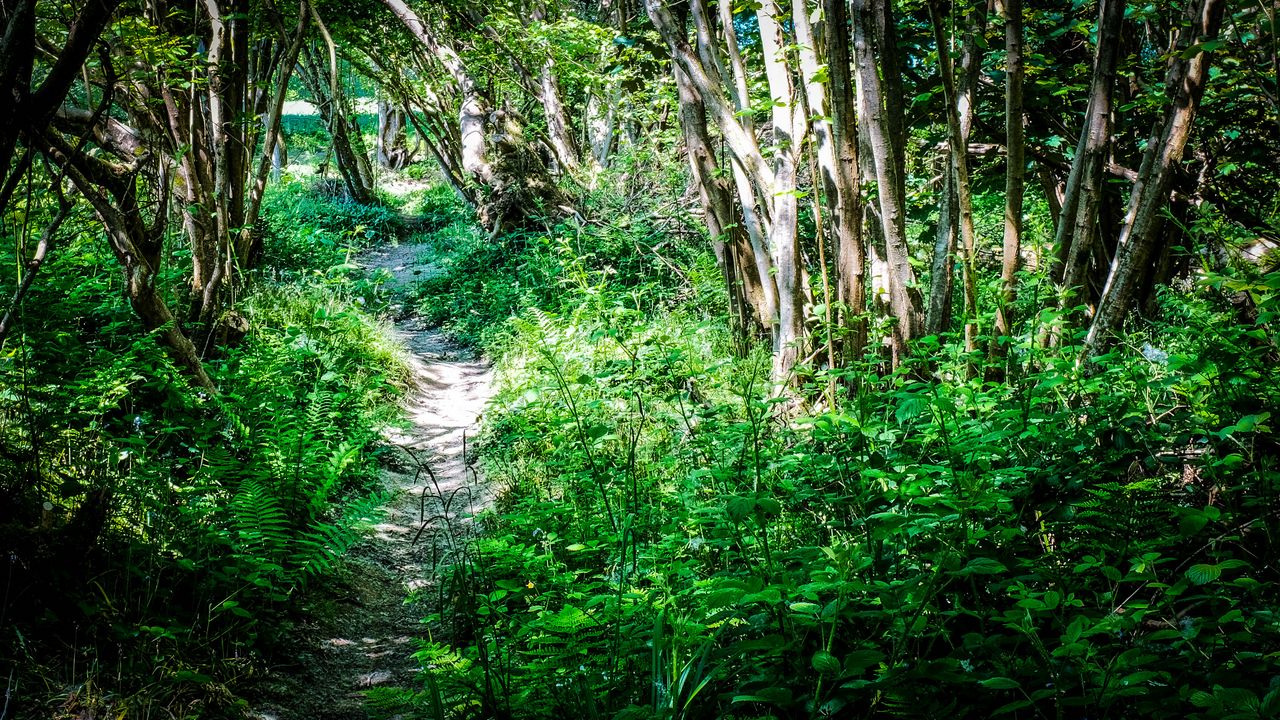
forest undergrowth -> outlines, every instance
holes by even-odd
[[[382,500],[376,492],[382,427],[398,421],[398,403],[407,375],[403,347],[375,312],[384,300],[379,278],[364,278],[350,262],[353,252],[372,243],[392,242],[405,226],[395,207],[360,206],[341,200],[324,181],[296,180],[269,189],[264,210],[266,262],[232,307],[248,332],[222,343],[206,364],[221,393],[215,396],[194,388],[180,374],[153,334],[139,333],[98,232],[86,218],[69,246],[50,261],[48,276],[62,280],[35,285],[19,325],[0,353],[0,502],[19,513],[7,514],[0,535],[8,553],[0,615],[7,714],[13,717],[242,717],[240,688],[265,670],[264,654],[288,634],[311,584],[330,582],[344,552],[364,535],[359,529]],[[166,265],[176,274],[181,257]]]
[[[1277,619],[1278,445],[1272,419],[1280,394],[1274,371],[1280,273],[1202,273],[1188,292],[1161,294],[1155,323],[1131,330],[1112,352],[1082,363],[1081,333],[1027,292],[1006,364],[952,342],[921,340],[911,358],[890,372],[874,347],[860,364],[802,369],[806,405],[798,413],[772,391],[767,351],[731,333],[724,286],[675,185],[662,192],[602,192],[588,198],[579,217],[489,241],[460,221],[435,234],[444,274],[424,284],[420,310],[496,360],[499,390],[479,445],[483,473],[500,495],[483,532],[441,576],[443,603],[428,621],[421,686],[371,692],[374,709],[437,718],[1089,717],[1256,718],[1280,713],[1280,633]],[[663,187],[658,168],[633,157],[629,178]],[[1240,312],[1242,294],[1252,300],[1253,315]]]

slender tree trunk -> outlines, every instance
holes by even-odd
[[[930,286],[924,332],[928,335],[936,335],[948,328],[952,314],[952,291],[954,276],[954,256],[958,231],[958,201],[954,186],[955,174],[951,157],[949,152],[944,162],[941,191],[939,199],[939,215],[931,261]]]
[[[60,199],[62,204],[58,212],[43,232],[30,259],[23,263],[23,274],[5,312],[0,318],[0,346],[3,344],[22,306],[24,298],[32,286],[57,236],[58,230],[69,215],[72,207],[71,203]]]
[[[1113,90],[1125,2],[1121,0],[1101,0],[1099,10],[1098,41],[1086,117],[1066,186],[1059,223],[1055,233],[1056,262],[1051,275],[1065,293],[1070,293],[1079,286],[1094,238],[1103,184],[1103,168],[1110,140],[1110,122]]]
[[[156,199],[155,222],[145,223],[137,194],[138,188],[131,174],[122,173],[105,160],[77,149],[54,131],[32,136],[40,145],[41,152],[55,165],[61,168],[77,189],[91,204],[103,225],[109,244],[121,267],[126,295],[133,309],[147,330],[156,332],[168,347],[172,357],[188,375],[192,384],[212,394],[218,392],[204,368],[197,348],[183,331],[165,302],[156,284],[168,216],[168,179],[163,176],[163,168],[156,186],[161,194]]]
[[[1137,180],[1134,185],[1116,253],[1098,307],[1086,338],[1086,354],[1093,355],[1103,352],[1113,340],[1140,291],[1141,280],[1148,271],[1148,262],[1157,247],[1163,211],[1168,203],[1171,184],[1192,129],[1194,119],[1208,79],[1211,57],[1202,44],[1217,37],[1225,9],[1225,0],[1200,0],[1189,5],[1187,21],[1182,27],[1174,51],[1175,59],[1166,76],[1166,95],[1170,100],[1162,122],[1155,127],[1149,139]]]
[[[255,230],[260,213],[268,177],[273,173],[278,177],[287,161],[283,137],[281,130],[283,108],[289,84],[305,41],[307,18],[305,2],[299,6],[298,24],[277,68],[273,93],[267,104],[263,133],[263,152],[259,159],[248,196],[244,226],[238,238],[236,252],[242,267],[251,264],[258,236]]]
[[[541,158],[527,140],[515,115],[507,109],[490,110],[491,103],[454,49],[440,40],[426,23],[402,0],[384,0],[384,4],[400,19],[436,62],[445,68],[461,98],[458,125],[462,168],[474,182],[489,190],[484,202],[477,207],[480,219],[495,235],[540,212],[557,213],[565,200]]]
[[[801,355],[805,338],[802,262],[798,239],[798,214],[796,152],[804,133],[803,113],[794,98],[790,71],[786,64],[785,50],[787,43],[777,19],[778,6],[776,0],[764,0],[756,12],[769,91],[773,99],[772,113],[774,148],[774,193],[770,245],[773,254],[779,298],[777,331],[774,340],[773,379],[780,384],[788,382]]]
[[[442,65],[453,80],[462,100],[459,112],[459,125],[462,142],[462,167],[479,185],[486,186],[492,183],[493,172],[488,159],[488,133],[486,122],[489,111],[486,99],[482,97],[479,87],[454,49],[440,42],[418,15],[402,0],[384,0],[384,2],[437,61]]]
[[[306,51],[303,78],[317,102],[319,111],[329,130],[335,161],[351,199],[360,204],[373,204],[377,202],[371,169],[363,148],[363,142],[359,125],[351,121],[351,113],[339,73],[336,44],[314,6],[308,7],[319,31],[328,55],[327,67],[310,47]]]
[[[1005,110],[1007,159],[1005,212],[1002,257],[1001,290],[1001,302],[997,309],[996,324],[996,336],[1009,336],[1012,331],[1012,306],[1016,298],[1016,275],[1020,266],[1023,203],[1025,183],[1025,167],[1022,98],[1023,72],[1022,47],[1022,0],[998,0],[998,8],[1004,20],[1006,44],[1006,106]],[[999,351],[1002,346],[997,342],[994,347]]]
[[[867,31],[872,19],[866,0],[852,0],[853,30],[852,35],[855,64],[857,68],[860,95],[863,102],[862,126],[866,129],[876,176],[881,231],[884,238],[891,310],[897,322],[892,335],[895,363],[904,359],[909,342],[920,334],[921,321],[915,274],[909,262],[910,255],[905,236],[904,197],[901,193],[903,167],[895,161],[901,154],[890,131],[890,114],[885,111],[885,99]],[[890,104],[900,102],[901,98],[889,98]]]
[[[579,174],[582,170],[581,154],[569,118],[562,101],[562,94],[559,81],[556,75],[554,58],[549,54],[542,67],[540,80],[541,98],[550,141],[559,163],[569,175]]]
[[[976,244],[968,166],[968,150],[961,126],[957,105],[956,86],[944,18],[936,0],[930,0],[929,7],[940,65],[947,117],[948,137],[957,203],[965,308],[964,342],[966,351],[972,352],[976,347],[978,309],[977,305]]]
[[[744,230],[735,222],[730,192],[726,186],[715,158],[713,147],[707,128],[705,108],[697,92],[679,67],[673,65],[681,115],[681,125],[688,154],[692,180],[698,189],[713,250],[729,292],[731,314],[735,319],[735,329],[745,337],[752,327],[765,328],[761,295],[754,268],[748,262],[744,267],[742,253],[747,248]]]
[[[769,209],[767,202],[757,197],[745,166],[735,157],[731,162],[735,186],[742,212],[742,221],[746,229],[762,294],[767,329],[772,330],[778,318],[778,293],[772,258],[768,250],[766,225]],[[750,100],[745,66],[740,50],[733,17],[732,0],[718,0],[718,16],[729,63],[728,71],[732,77],[731,96],[744,132],[754,139],[754,129],[750,111]]]
[[[737,109],[729,101],[722,86],[714,79],[689,44],[682,25],[677,23],[665,5],[665,0],[645,0],[646,9],[658,33],[668,45],[674,61],[678,62],[697,88],[709,112],[714,118],[725,142],[748,176],[754,191],[761,200],[761,206],[770,206],[775,195],[773,172],[761,153],[754,136],[744,128],[737,115]]]
[[[942,177],[942,191],[939,196],[939,217],[931,263],[930,287],[924,330],[925,334],[937,334],[946,329],[951,320],[954,277],[955,253],[961,233],[960,212],[955,179],[957,172],[949,152]],[[954,103],[960,127],[961,143],[967,147],[974,114],[974,103],[981,71],[983,39],[987,24],[988,9],[983,1],[974,4],[968,16],[961,54],[960,73],[955,82],[956,92]]]
[[[856,104],[850,69],[852,60],[849,43],[848,10],[845,0],[823,0],[824,26],[827,51],[832,142],[835,153],[834,180],[838,190],[832,219],[837,251],[837,296],[843,306],[840,323],[850,334],[841,352],[848,359],[859,359],[865,347],[867,331],[864,316],[866,309],[866,249],[862,230],[863,202],[861,194],[857,135]]]

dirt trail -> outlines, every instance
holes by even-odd
[[[364,707],[365,691],[378,686],[413,687],[417,666],[411,657],[427,608],[405,600],[411,591],[430,587],[448,526],[458,527],[490,503],[491,497],[467,463],[464,444],[474,435],[491,391],[492,369],[479,358],[449,342],[439,331],[424,327],[410,314],[395,324],[410,353],[413,384],[404,401],[409,427],[388,432],[391,459],[382,476],[388,497],[383,516],[367,539],[353,549],[336,593],[325,593],[300,609],[301,619],[289,634],[288,653],[291,661],[277,667],[262,681],[264,700],[257,704],[256,716],[262,720],[344,720],[368,717]],[[386,286],[398,299],[436,270],[421,258],[428,250],[421,245],[403,245],[370,251],[359,260],[371,273],[382,268],[392,275]]]

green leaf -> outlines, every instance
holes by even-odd
[[[986,557],[977,557],[969,561],[965,567],[951,573],[954,575],[960,577],[975,575],[992,575],[1002,573],[1007,571],[1007,567],[998,561],[994,559]]]
[[[1020,688],[1020,683],[1010,678],[1001,676],[997,676],[980,681],[980,685],[990,689],[1001,690],[1015,689]]]
[[[815,652],[811,659],[811,663],[814,669],[824,674],[830,674],[838,672],[841,668],[841,663],[836,657],[826,650],[820,650]]]
[[[1201,564],[1197,564],[1188,569],[1185,574],[1188,580],[1197,585],[1203,585],[1213,581],[1220,577],[1221,573],[1221,567],[1217,565]]]

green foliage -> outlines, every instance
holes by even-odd
[[[725,301],[713,260],[702,251],[702,239],[693,228],[694,220],[681,210],[659,201],[602,193],[589,201],[586,217],[570,219],[544,233],[526,232],[508,234],[492,240],[481,233],[470,220],[453,213],[451,224],[436,231],[429,240],[442,257],[439,263],[441,273],[421,283],[419,311],[428,322],[442,325],[459,340],[497,350],[508,333],[506,323],[525,306],[576,312],[587,297],[594,312],[626,295],[622,303],[634,309],[648,302],[672,309],[683,304],[687,312],[699,313]],[[633,176],[643,184],[657,168],[637,162],[629,167],[622,162],[616,172]],[[445,216],[439,209],[431,209],[429,217]],[[682,178],[665,178],[667,183],[678,184]],[[437,195],[436,204],[446,199]]]
[[[0,609],[0,663],[15,670],[11,711],[21,717],[84,716],[108,712],[133,717],[161,711],[187,718],[239,713],[233,687],[239,679],[257,672],[257,645],[276,634],[288,599],[331,570],[335,560],[362,536],[359,527],[381,502],[375,485],[378,429],[396,418],[395,403],[405,379],[404,356],[389,327],[363,310],[360,285],[331,272],[324,283],[270,284],[261,279],[236,304],[251,330],[244,339],[215,353],[205,364],[222,393],[216,398],[192,389],[153,334],[143,334],[121,296],[118,271],[97,229],[86,217],[67,224],[68,241],[52,257],[26,303],[21,321],[0,350],[0,542],[9,561]],[[312,223],[337,236],[344,222],[367,222],[381,240],[396,227],[391,210],[350,208],[336,219],[320,220],[332,209],[291,186],[276,189],[265,223],[282,230],[289,197],[311,203]],[[170,267],[160,286],[177,287],[177,268]],[[293,241],[269,234],[267,244]]]
[[[1034,311],[1031,291],[1003,382],[988,382],[985,354],[965,355],[957,342],[925,339],[911,361],[887,377],[862,364],[829,373],[842,396],[836,408],[788,422],[769,393],[767,356],[732,357],[714,279],[700,280],[706,261],[692,246],[669,268],[648,265],[654,245],[637,242],[630,229],[661,222],[657,207],[601,213],[610,223],[560,226],[548,234],[459,242],[446,230],[450,274],[429,287],[423,302],[465,338],[481,337],[498,358],[500,393],[481,440],[481,465],[500,495],[483,533],[442,575],[442,604],[428,620],[436,641],[422,646],[423,687],[379,693],[375,708],[389,715],[412,707],[430,717],[1078,717],[1232,718],[1269,716],[1280,704],[1277,550],[1280,440],[1272,426],[1280,401],[1274,370],[1278,275],[1213,277],[1192,293],[1163,295],[1160,321],[1088,365],[1071,341],[1046,350],[1042,338],[1062,335],[1062,313]],[[481,334],[483,324],[508,317],[504,332]]]
[[[402,227],[401,217],[393,207],[362,205],[341,199],[333,182],[318,178],[305,178],[268,186],[263,202],[264,263],[275,269],[287,271],[323,270],[349,263],[354,252],[379,242],[393,241]]]

